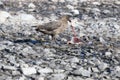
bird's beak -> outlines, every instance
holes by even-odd
[[[34,30],[39,31],[39,29],[37,28]]]
[[[68,21],[71,22],[70,18]]]
[[[70,18],[68,20],[70,23],[72,19]]]

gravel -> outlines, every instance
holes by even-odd
[[[95,0],[39,0],[24,0],[20,1],[1,0],[0,3],[0,60],[0,80],[119,80],[120,78],[120,13],[120,1],[116,0],[117,1],[111,0],[101,0],[103,1]],[[72,24],[75,28],[76,33],[78,38],[80,38],[83,44],[67,44],[68,41],[72,41],[73,35],[70,25],[64,32],[60,34],[55,42],[51,40],[51,36],[42,34],[44,33],[34,31],[36,27],[31,27],[33,26],[57,20],[62,14],[70,14],[74,16],[71,18]]]

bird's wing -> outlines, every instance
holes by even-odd
[[[44,28],[49,31],[52,31],[60,27],[61,25],[61,23],[56,21],[52,21],[54,22],[51,22],[44,24]]]

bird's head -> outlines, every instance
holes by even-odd
[[[71,15],[64,15],[60,18],[63,20],[66,20],[70,22],[72,21],[70,19]]]

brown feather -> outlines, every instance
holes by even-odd
[[[42,25],[38,25],[36,29],[36,31],[43,32],[41,33],[52,35],[50,36],[54,37],[60,33],[62,33],[68,26],[68,22],[66,21],[69,21],[69,15],[65,15],[63,16],[59,19],[59,20],[47,23],[46,23]]]

